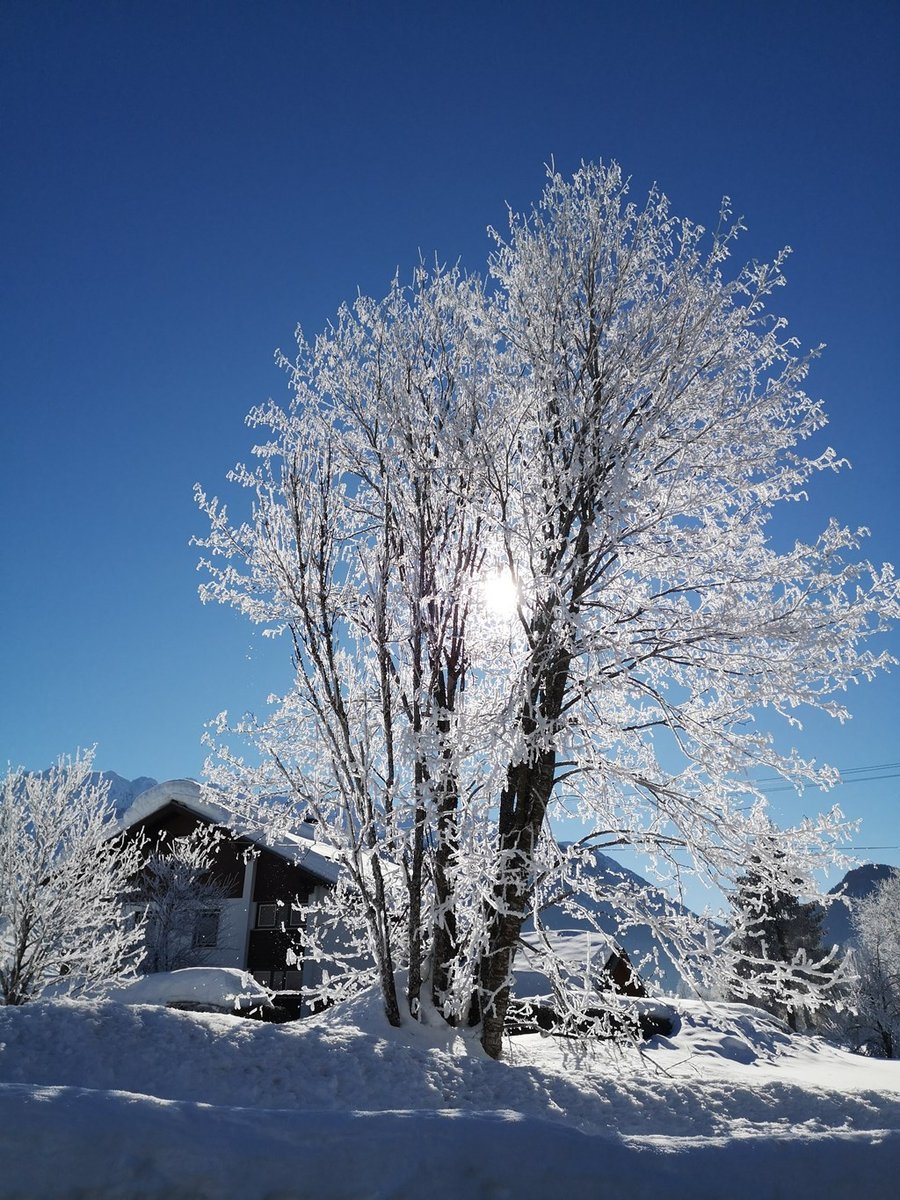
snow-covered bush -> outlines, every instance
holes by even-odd
[[[249,972],[234,968],[198,966],[144,975],[110,991],[109,998],[127,1004],[152,1004],[206,1011],[243,1012],[273,1007],[273,993],[258,983]]]

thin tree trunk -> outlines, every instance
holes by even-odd
[[[415,809],[411,868],[407,871],[407,883],[409,899],[408,942],[408,979],[407,998],[410,1014],[418,1019],[422,978],[422,893],[424,854],[425,805],[422,798],[424,789],[427,785],[427,774],[421,762],[417,761],[415,768],[415,783],[417,799]]]
[[[455,904],[455,876],[458,860],[458,830],[459,786],[452,759],[450,712],[454,710],[458,691],[463,686],[464,672],[459,641],[454,637],[454,646],[445,671],[437,671],[437,703],[442,714],[438,721],[438,730],[442,745],[442,769],[437,791],[437,836],[433,862],[434,916],[432,930],[432,1000],[442,1013],[451,986],[452,968],[458,949]],[[455,1024],[455,1016],[447,1019]]]
[[[366,903],[366,915],[374,948],[385,1013],[390,1025],[396,1027],[402,1025],[396,987],[393,958],[390,941],[390,931],[385,923],[387,911],[384,893],[384,882],[378,857],[373,855],[371,861],[372,880],[375,894],[373,899],[368,896],[362,873],[358,873],[358,883],[362,888]]]
[[[457,865],[458,843],[456,819],[458,803],[458,792],[454,782],[448,781],[442,786],[438,814],[438,834],[433,866],[435,901],[435,914],[432,935],[432,997],[435,1005],[442,1013],[451,983],[451,968],[457,952],[457,926],[454,905],[453,875]],[[454,1023],[452,1015],[449,1020]]]

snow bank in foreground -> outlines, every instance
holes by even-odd
[[[679,1020],[671,1038],[655,1038],[642,1055],[596,1044],[530,1036],[513,1040],[506,1063],[488,1061],[473,1042],[443,1029],[388,1029],[378,1014],[358,1004],[313,1020],[276,1027],[229,1016],[117,1004],[64,1001],[0,1010],[0,1195],[4,1198],[91,1196],[93,1200],[302,1200],[472,1199],[507,1196],[512,1200],[593,1200],[608,1193],[636,1197],[821,1200],[862,1195],[880,1200],[893,1197],[900,1168],[900,1064],[858,1059],[815,1040],[799,1038],[749,1007],[674,1002]]]
[[[19,1162],[0,1188],[4,1197],[52,1198],[90,1195],[94,1200],[164,1197],[168,1200],[220,1200],[224,1197],[346,1200],[385,1199],[473,1200],[488,1197],[595,1200],[602,1195],[623,1195],[635,1200],[690,1196],[753,1200],[774,1195],[796,1197],[893,1196],[891,1173],[900,1167],[900,1149],[895,1138],[846,1130],[830,1134],[682,1138],[594,1136],[511,1112],[410,1111],[298,1113],[284,1110],[217,1109],[184,1102],[159,1102],[146,1097],[71,1089],[22,1089],[0,1092],[0,1149],[7,1164]]]

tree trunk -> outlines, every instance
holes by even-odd
[[[415,768],[416,804],[411,867],[407,867],[407,881],[409,900],[408,949],[408,977],[407,1000],[410,1014],[418,1020],[419,1015],[422,974],[422,897],[424,850],[424,830],[426,817],[423,797],[426,775],[423,763],[417,762]]]
[[[372,874],[375,893],[374,899],[366,897],[366,916],[374,949],[385,1012],[389,1025],[398,1028],[401,1024],[389,930],[386,924],[387,912],[381,867],[377,857],[372,857]],[[356,879],[365,894],[364,876],[361,871]]]
[[[533,857],[554,783],[556,752],[552,749],[544,752],[534,764],[520,764],[510,770],[508,785],[501,797],[498,879],[495,884],[489,927],[488,945],[480,964],[477,992],[473,1002],[471,1016],[482,1023],[481,1044],[489,1056],[496,1059],[501,1056],[503,1035],[510,995],[510,974],[522,926],[529,910],[533,889]]]
[[[441,746],[440,775],[434,787],[436,803],[436,841],[432,863],[434,902],[431,934],[432,982],[432,999],[435,1006],[451,1024],[456,1024],[456,1013],[444,1011],[452,980],[452,969],[458,950],[455,904],[455,876],[458,860],[458,835],[459,783],[453,761],[452,719],[458,694],[464,686],[465,676],[464,640],[456,617],[449,649],[444,650],[444,663],[433,659],[431,664],[435,700],[438,712],[437,728]]]
[[[456,822],[457,800],[456,787],[448,787],[440,797],[438,819],[438,836],[433,868],[435,901],[434,920],[432,934],[432,999],[439,1011],[443,1012],[451,983],[451,968],[457,952],[457,931],[452,874],[456,867],[458,848]],[[452,1024],[456,1022],[452,1013],[448,1018]]]
[[[479,967],[478,994],[470,1012],[480,1017],[482,1025],[481,1044],[489,1056],[499,1059],[510,993],[510,973],[521,929],[528,912],[533,892],[533,862],[556,777],[557,752],[551,741],[549,748],[533,752],[533,758],[509,767],[506,786],[499,799],[497,875],[489,920],[488,946]],[[544,659],[546,665],[535,674],[527,707],[520,716],[526,747],[537,732],[539,717],[542,730],[556,729],[562,710],[572,658],[566,650],[558,650]],[[554,640],[552,613],[544,614],[533,630],[537,643]]]

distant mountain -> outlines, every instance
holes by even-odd
[[[113,804],[116,818],[120,818],[138,796],[144,792],[157,785],[157,780],[150,777],[139,777],[133,780],[129,780],[112,771],[90,772],[88,779],[90,785],[96,787],[102,782],[109,782],[109,798]],[[42,777],[47,777],[50,769],[35,773]]]
[[[829,946],[836,944],[842,946],[855,940],[851,920],[851,910],[853,903],[868,896],[881,883],[892,875],[897,868],[882,864],[869,863],[850,870],[836,886],[830,890],[829,895],[844,897],[850,903],[836,902],[828,906],[823,922],[823,941]]]
[[[115,772],[106,771],[102,772],[93,772],[90,777],[91,783],[95,785],[101,782],[108,782],[110,786],[109,797],[114,805],[117,818],[121,816],[139,795],[157,785],[157,780],[150,777],[139,777],[133,780],[126,779]]]

